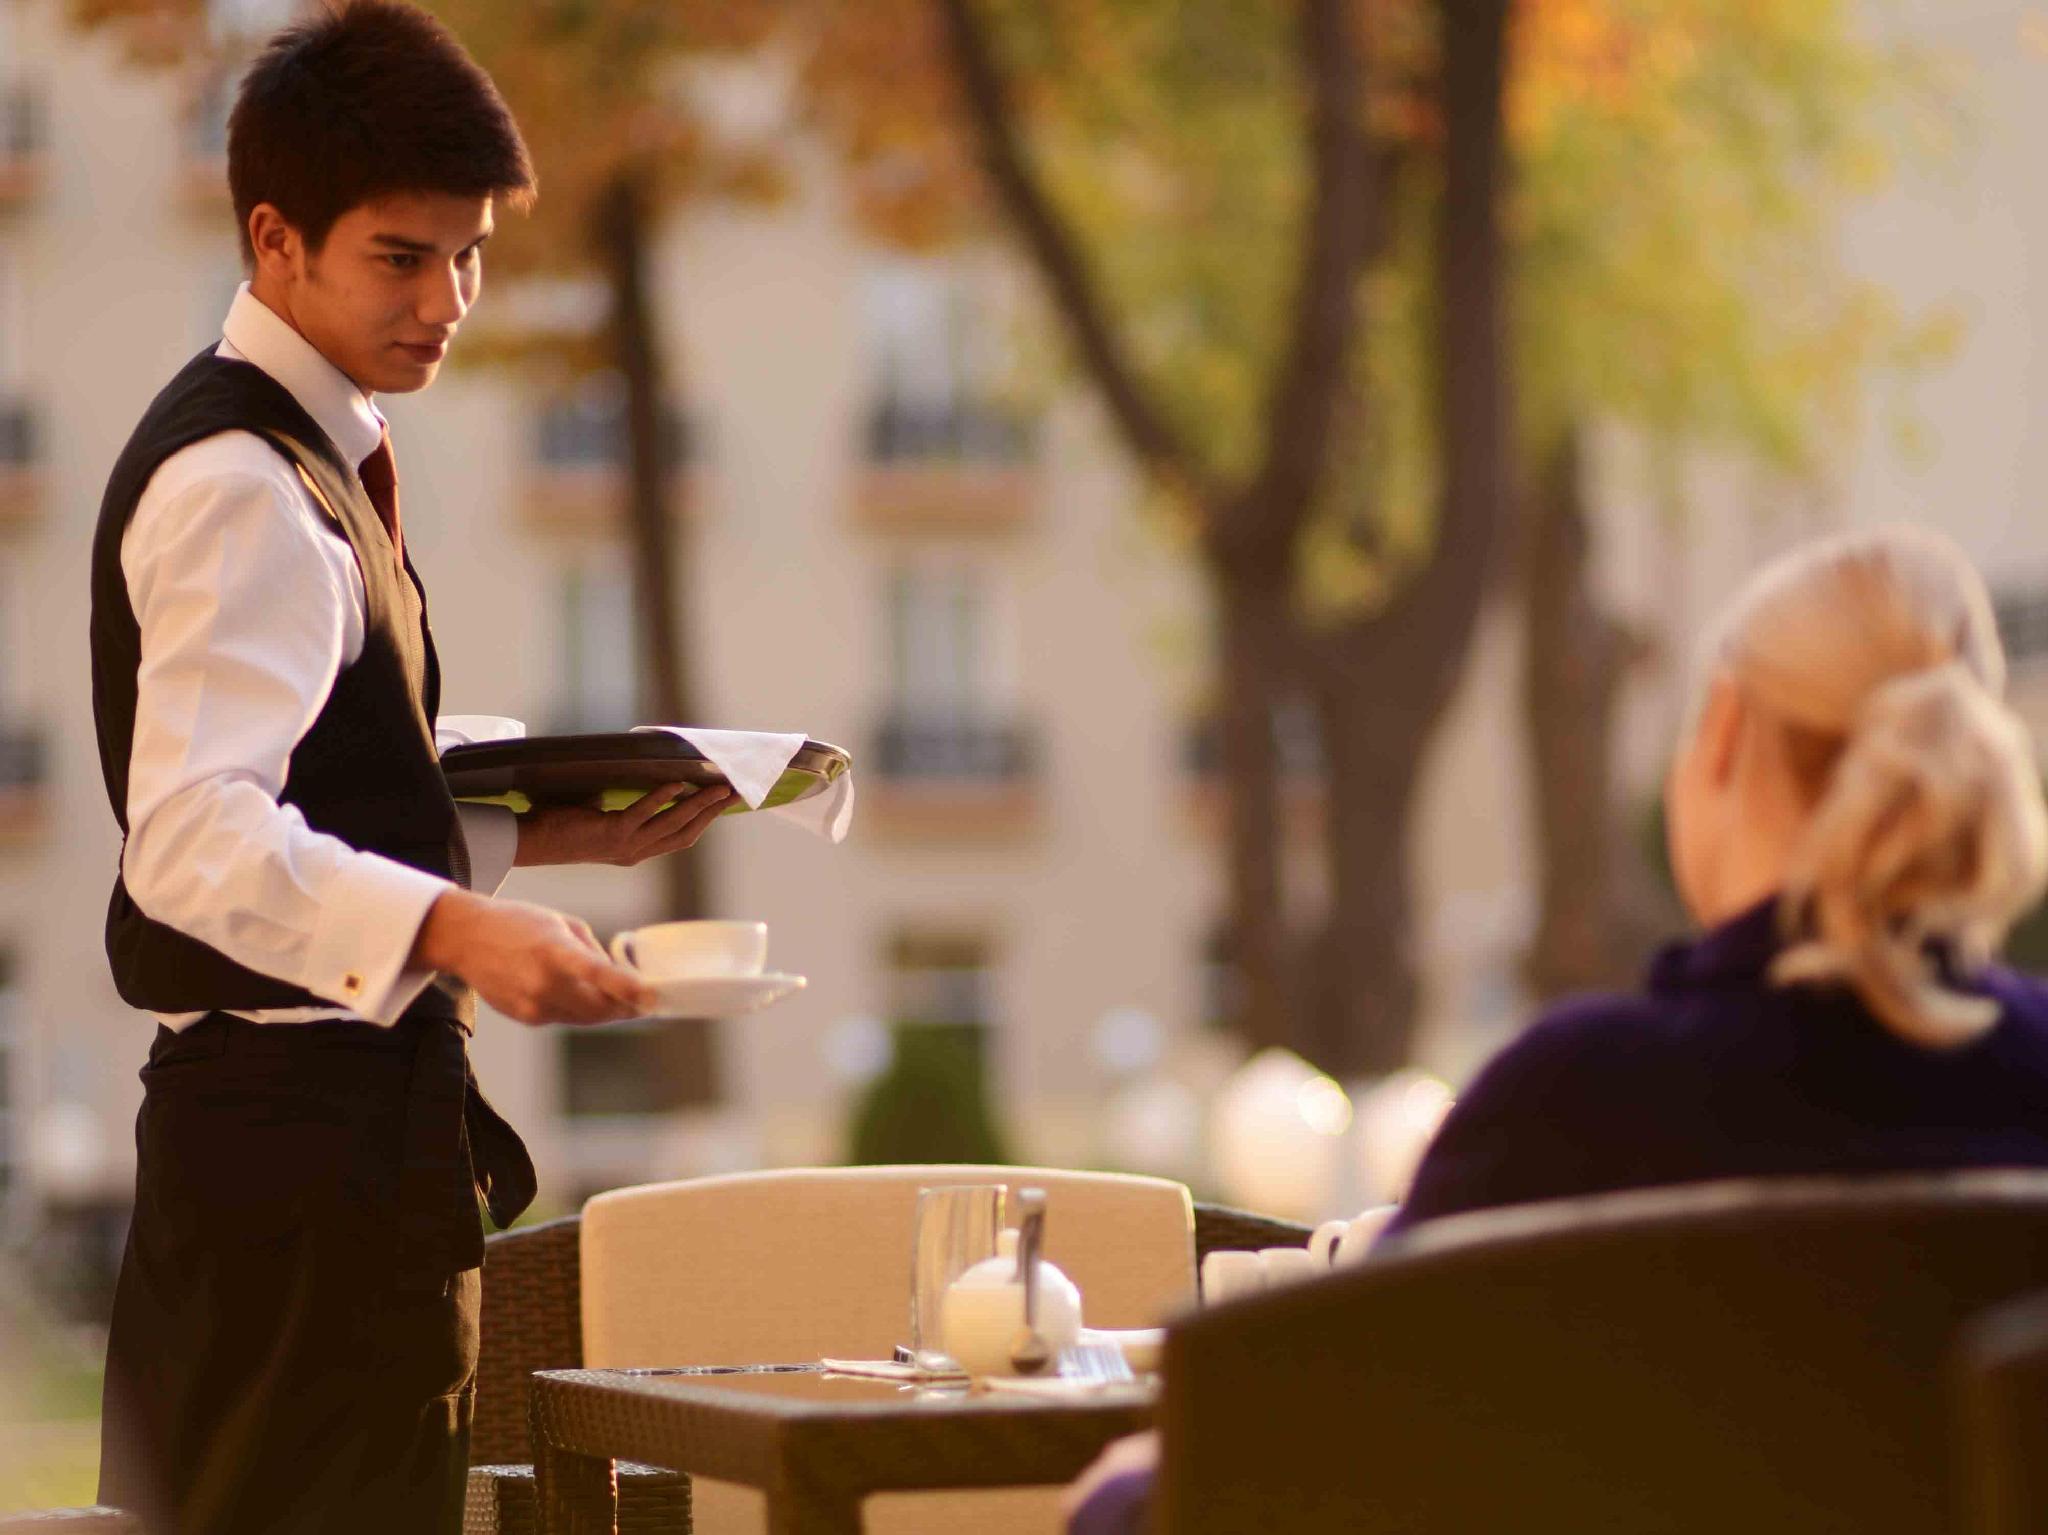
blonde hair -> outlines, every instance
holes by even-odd
[[[2030,739],[2003,699],[2006,665],[1984,583],[1957,547],[1922,529],[1886,527],[1823,539],[1795,550],[1763,571],[1736,601],[1721,649],[1721,663],[1748,701],[1780,725],[1792,768],[1814,807],[1787,874],[1781,915],[1790,942],[1772,970],[1777,983],[1838,982],[1850,986],[1880,1021],[1908,1041],[1939,1048],[1967,1043],[1997,1023],[1997,1004],[1942,986],[1929,949],[1944,948],[1962,965],[1980,964],[1997,951],[2014,919],[2039,900],[2048,877],[2048,820]]]

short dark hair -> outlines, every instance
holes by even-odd
[[[530,204],[538,185],[517,123],[491,80],[440,22],[402,0],[329,0],[320,14],[273,35],[242,79],[228,124],[228,180],[245,259],[252,259],[249,218],[258,204],[272,203],[317,252],[336,221],[351,209],[385,195],[420,191],[499,197],[520,208]]]

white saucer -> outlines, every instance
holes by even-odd
[[[756,1012],[806,987],[808,978],[800,975],[769,973],[743,976],[686,977],[653,983],[658,1000],[658,1013],[663,1016],[703,1018],[734,1017]]]

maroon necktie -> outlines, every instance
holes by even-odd
[[[382,435],[378,446],[359,466],[359,477],[389,536],[401,567],[404,559],[396,468],[387,426]]]

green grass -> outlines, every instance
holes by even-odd
[[[0,1423],[0,1512],[92,1504],[95,1497],[98,1469],[101,1372],[97,1361],[90,1364],[40,1358],[22,1379],[16,1380],[5,1410],[11,1421]]]
[[[89,1505],[95,1501],[99,1454],[99,1426],[97,1417],[0,1425],[0,1512]]]

